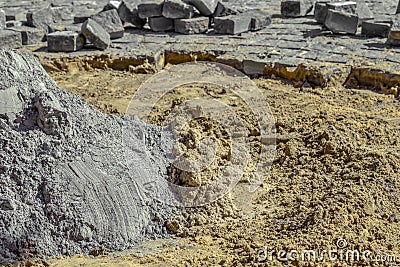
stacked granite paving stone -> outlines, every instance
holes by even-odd
[[[111,40],[123,38],[125,30],[124,26],[128,24],[140,29],[148,28],[155,32],[173,31],[182,34],[194,34],[207,33],[213,29],[215,33],[236,35],[250,31],[258,31],[271,24],[271,14],[257,10],[237,11],[230,7],[226,3],[215,0],[126,0],[122,1],[110,1],[100,10],[94,13],[92,9],[80,13],[72,12],[68,6],[53,4],[26,14],[26,21],[19,21],[16,14],[8,16],[4,11],[0,10],[0,26],[1,31],[0,46],[17,48],[23,45],[29,45],[48,40],[48,52],[73,52],[82,48],[87,44],[100,50],[106,50],[111,44]]]
[[[376,37],[387,38],[387,44],[395,46],[400,46],[400,24],[399,20],[400,16],[400,0],[396,11],[390,16],[376,17],[364,1],[328,1],[324,0],[315,2],[314,6],[309,2],[302,0],[285,0],[281,2],[281,13],[282,17],[291,18],[305,16],[311,12],[314,8],[314,15],[315,19],[318,23],[322,24],[333,33],[338,34],[345,34],[356,35],[360,26],[361,28],[361,35],[372,38]]]

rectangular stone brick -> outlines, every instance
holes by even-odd
[[[48,31],[48,26],[55,23],[60,23],[62,20],[62,15],[60,14],[60,10],[55,8],[46,8],[44,9],[43,9],[31,12],[28,12],[26,16],[27,22],[27,26],[38,28],[41,28],[47,31]]]
[[[247,60],[243,60],[243,72],[247,75],[252,76],[263,75],[264,73],[264,71],[267,65],[266,63],[258,60],[249,60],[245,59]]]
[[[390,23],[370,21],[366,21],[362,22],[362,30],[361,34],[367,37],[378,37],[387,38],[389,34],[391,26],[391,24]]]
[[[6,12],[5,10],[6,16],[6,21],[25,21],[26,19],[26,12],[20,11],[22,12],[18,11],[7,10]]]
[[[328,29],[334,33],[343,33],[356,34],[358,26],[358,17],[355,15],[341,11],[329,10],[325,21],[325,25]]]
[[[147,0],[138,5],[138,13],[139,17],[143,19],[153,17],[161,17],[162,15],[163,4],[163,0]]]
[[[184,0],[186,3],[194,5],[201,14],[205,16],[209,16],[213,15],[217,7],[219,1],[217,0]]]
[[[92,16],[91,17],[92,20],[96,22],[106,30],[109,34],[111,39],[116,39],[120,38],[124,36],[124,28],[121,20],[118,14],[117,10],[113,9],[110,10],[101,12]]]
[[[252,31],[256,31],[264,29],[272,23],[272,19],[271,15],[266,12],[261,11],[257,10],[251,10],[246,13],[250,16],[251,16],[251,21],[250,30]]]
[[[174,21],[173,19],[169,19],[161,16],[162,17],[152,17],[148,18],[148,23],[152,31],[159,32],[169,31],[173,31],[175,28]]]
[[[167,18],[174,19],[189,19],[193,17],[195,9],[192,5],[187,4],[180,0],[165,0],[164,2],[162,15]]]
[[[5,11],[0,9],[0,30],[6,28],[6,16]]]
[[[396,19],[393,22],[393,24],[389,32],[388,38],[387,41],[388,44],[394,46],[400,46],[400,21]]]
[[[62,31],[71,31],[80,33],[82,26],[82,24],[69,24],[71,25],[65,24],[54,24],[49,26],[49,33],[57,32]]]
[[[238,13],[238,11],[234,9],[234,8],[230,6],[226,3],[220,2],[218,2],[218,4],[213,15],[213,17],[220,17],[232,15],[237,15]]]
[[[327,3],[328,10],[329,9],[339,11],[347,12],[348,13],[356,14],[357,10],[357,3],[354,1],[342,1],[344,2]]]
[[[21,34],[22,33],[11,30],[1,30],[0,33],[0,47],[3,48],[20,48],[22,45],[22,39]]]
[[[229,16],[223,17],[218,17],[214,19],[215,26],[214,24],[214,29],[216,33],[227,34],[231,34],[235,35],[240,33],[247,32],[250,30],[252,18],[248,15],[233,15]]]
[[[118,9],[118,13],[120,17],[123,22],[130,23],[137,28],[142,29],[143,27],[146,23],[146,19],[143,19],[139,17],[138,6],[140,1],[136,0],[125,0],[127,1],[122,1]]]
[[[103,11],[106,11],[114,9],[118,10],[120,6],[123,3],[120,1],[109,1],[103,9]]]
[[[328,9],[327,2],[329,1],[318,1],[315,3],[314,10],[314,16],[315,20],[319,23],[324,24],[327,15]]]
[[[20,21],[7,21],[6,24],[6,28],[19,27],[23,26],[23,23]]]
[[[35,44],[41,42],[45,39],[46,33],[47,32],[43,29],[24,26],[19,26],[21,27],[16,27],[10,28],[10,29],[20,33],[21,34],[22,42],[23,45],[30,45]]]
[[[285,18],[306,16],[304,15],[306,15],[312,11],[313,5],[311,2],[304,0],[285,0],[281,1],[281,16]]]
[[[183,19],[179,19],[175,20],[175,31],[179,33],[186,34],[196,34],[203,33],[207,32],[209,24],[209,18],[207,17],[197,17],[199,18]]]
[[[108,48],[110,44],[110,36],[108,32],[100,25],[92,19],[88,19],[82,26],[82,33],[86,38],[89,42],[90,42],[97,48],[101,50],[104,50]]]
[[[358,16],[359,20],[359,26],[365,21],[372,20],[374,19],[374,15],[373,13],[365,2],[361,1],[357,3],[356,14]]]
[[[51,33],[47,35],[48,51],[51,52],[72,52],[77,51],[83,47],[85,43],[85,39],[83,35],[76,32],[70,31],[61,31],[57,32]]]
[[[91,17],[88,15],[75,15],[73,19],[74,24],[79,24],[83,23],[88,19]]]

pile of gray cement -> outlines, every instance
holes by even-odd
[[[163,204],[148,196],[142,186],[144,180],[165,180],[169,164],[163,155],[158,141],[161,128],[143,123],[134,117],[118,117],[101,113],[90,106],[84,99],[61,90],[33,57],[13,51],[0,50],[0,141],[1,145],[0,164],[0,263],[7,263],[26,258],[32,254],[49,255],[88,253],[101,249],[120,250],[127,249],[145,237],[161,237],[168,234],[164,226],[167,219],[178,212],[173,205]],[[132,149],[129,155],[137,165],[126,167],[126,141],[122,141],[122,127],[133,129],[131,136],[133,143],[145,140],[144,150]]]

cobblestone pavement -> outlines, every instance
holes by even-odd
[[[165,55],[166,62],[162,61],[161,65],[168,63],[178,63],[182,61],[208,59],[226,61],[238,61],[243,68],[243,60],[247,62],[249,70],[247,74],[261,74],[263,64],[272,65],[298,66],[302,64],[307,67],[326,69],[329,74],[338,69],[348,69],[359,66],[382,70],[395,74],[399,73],[400,49],[388,46],[385,38],[367,38],[360,36],[360,30],[355,36],[333,34],[316,23],[312,15],[307,17],[286,19],[280,18],[280,1],[274,0],[261,1],[251,0],[242,1],[238,0],[230,0],[229,4],[239,9],[262,9],[268,11],[273,17],[273,23],[265,29],[255,32],[250,32],[239,35],[220,35],[210,32],[206,34],[184,35],[173,33],[156,33],[145,29],[141,30],[129,26],[125,26],[125,37],[113,41],[111,47],[104,51],[85,49],[71,53],[67,56],[95,55],[106,54],[125,57],[149,58],[153,63],[161,55]],[[29,10],[43,8],[50,4],[63,10],[63,24],[73,23],[72,19],[76,15],[90,15],[100,11],[108,1],[89,1],[85,0],[77,1],[64,0],[42,1],[16,1],[0,0],[0,7],[8,14],[12,13],[22,16]],[[365,2],[376,18],[384,18],[393,17],[397,6],[397,0],[382,1],[366,0]],[[36,46],[27,47],[40,56],[48,59],[66,57],[66,53],[60,54],[47,52],[46,43],[41,43],[40,47]],[[188,55],[183,58],[176,55]]]

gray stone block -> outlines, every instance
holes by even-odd
[[[272,19],[271,15],[266,12],[261,11],[257,10],[251,10],[246,13],[247,14],[250,16],[251,16],[251,21],[250,30],[252,31],[256,31],[264,29],[272,23]]]
[[[6,10],[6,21],[25,21],[26,19],[26,12],[18,10],[19,11]]]
[[[92,16],[91,15],[91,19],[98,23],[101,26],[109,33],[111,39],[115,39],[120,38],[124,36],[124,28],[121,20],[118,14],[117,10],[113,9],[112,10],[104,11],[99,13]]]
[[[88,19],[91,17],[87,15],[75,15],[73,19],[74,24],[79,24],[83,23]]]
[[[360,1],[357,3],[356,14],[359,19],[359,25],[360,25],[365,21],[372,20],[374,19],[374,15],[373,13],[368,6],[364,1]]]
[[[391,26],[391,24],[390,23],[370,21],[365,21],[363,22],[362,23],[362,30],[361,34],[364,36],[369,37],[378,37],[387,38],[389,34]]]
[[[262,75],[264,74],[264,71],[267,66],[268,65],[264,62],[257,60],[243,60],[243,72],[247,75],[251,76]]]
[[[6,24],[6,28],[18,27],[23,26],[23,23],[20,21],[7,21]]]
[[[315,20],[319,23],[324,24],[328,11],[327,1],[318,1],[315,3],[314,12],[314,16]]]
[[[353,14],[356,14],[357,10],[357,3],[354,1],[342,1],[344,2],[327,3],[327,5],[328,9],[329,9],[337,11],[341,11]]]
[[[0,29],[2,29],[6,28],[6,16],[5,11],[0,9]]]
[[[209,18],[207,17],[197,17],[199,18],[183,19],[179,19],[175,20],[175,31],[179,33],[186,34],[196,34],[203,33],[207,32],[209,24]]]
[[[3,48],[20,48],[22,45],[22,39],[21,34],[22,33],[11,30],[1,30],[0,33],[0,47]]]
[[[27,22],[27,26],[39,28],[41,28],[47,31],[48,31],[48,26],[52,24],[59,23],[62,21],[62,16],[60,12],[62,10],[55,8],[44,8],[46,9],[36,10],[38,11],[28,12],[26,15]]]
[[[171,31],[175,30],[174,20],[173,19],[169,19],[161,16],[162,17],[152,17],[148,18],[148,23],[152,31],[158,32]]]
[[[82,33],[86,38],[89,42],[90,42],[97,48],[101,50],[104,50],[108,48],[110,44],[110,36],[106,30],[100,25],[92,19],[88,19],[82,26]]]
[[[187,4],[180,0],[165,0],[164,2],[162,15],[167,18],[174,19],[189,19],[193,17],[195,9],[192,5]]]
[[[283,0],[285,1],[281,1],[281,16],[286,18],[295,17],[299,17],[304,16],[311,12],[313,8],[313,4],[310,2],[306,0]]]
[[[49,33],[64,31],[71,31],[80,33],[81,32],[82,24],[76,24],[68,25],[60,24],[56,24],[54,25],[50,25],[49,28]]]
[[[219,17],[215,18],[214,23],[215,23],[214,28],[214,29],[216,33],[227,34],[238,34],[249,31],[251,26],[251,22],[252,18],[248,15],[244,14],[244,15],[240,14],[242,15],[234,15],[223,17]]]
[[[390,45],[395,46],[400,46],[400,21],[396,20],[394,22],[393,20],[393,25],[392,25],[388,35],[387,43]]]
[[[341,33],[356,34],[358,26],[358,18],[356,15],[348,13],[341,11],[332,10],[328,10],[328,13],[325,21],[325,25],[328,29],[334,33]]]
[[[205,16],[209,16],[213,15],[217,7],[219,1],[217,0],[184,0],[186,3],[194,5],[201,14]]]
[[[126,0],[121,3],[118,9],[118,13],[122,21],[125,22],[130,23],[136,27],[140,29],[144,28],[142,27],[147,23],[146,19],[143,19],[139,17],[138,6],[139,2],[135,0]]]
[[[51,33],[47,35],[48,51],[51,52],[72,52],[76,51],[80,49],[84,46],[85,42],[85,39],[83,35],[76,32],[70,31],[61,31],[57,32]]]
[[[110,1],[103,9],[103,11],[106,11],[114,9],[118,10],[120,6],[123,3],[120,1]]]
[[[138,5],[138,13],[139,17],[143,19],[153,17],[158,17],[162,16],[163,2],[163,0],[147,0]]]
[[[226,3],[218,2],[218,4],[214,12],[213,17],[220,17],[232,15],[237,15],[239,12],[232,7],[230,6]]]
[[[22,42],[23,45],[32,45],[43,41],[46,35],[46,31],[43,29],[24,26],[19,26],[21,27],[16,27],[10,28],[10,29],[20,33],[21,34]]]

